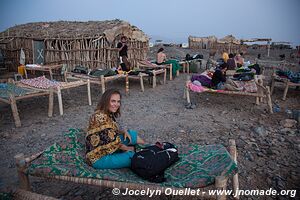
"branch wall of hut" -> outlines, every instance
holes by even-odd
[[[31,39],[17,38],[11,38],[8,43],[1,48],[5,58],[5,64],[7,68],[8,66],[9,71],[17,71],[17,68],[20,64],[20,54],[22,48],[25,54],[25,62],[26,64],[31,63],[33,63],[33,56],[32,41]]]
[[[76,65],[81,65],[87,67],[92,70],[92,69],[99,68],[105,69],[119,66],[118,65],[118,51],[115,47],[116,45],[110,46],[108,42],[105,37],[97,38],[86,38],[69,40],[57,39],[49,39],[45,41],[45,60],[47,64],[57,64],[66,63],[68,67],[68,70],[72,70]],[[134,68],[136,65],[137,60],[145,60],[147,56],[148,48],[148,43],[139,41],[128,41],[128,54],[129,60]]]

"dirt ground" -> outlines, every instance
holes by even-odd
[[[279,112],[268,114],[266,104],[255,105],[255,97],[235,96],[202,93],[202,94],[191,93],[191,101],[197,106],[193,110],[185,107],[186,101],[183,97],[184,85],[186,78],[186,74],[182,74],[164,85],[159,84],[153,89],[145,80],[145,92],[140,91],[139,81],[130,81],[130,95],[126,96],[123,81],[115,81],[107,85],[108,88],[118,88],[122,93],[122,115],[119,121],[121,125],[138,131],[142,138],[151,143],[158,141],[167,141],[177,144],[189,144],[193,143],[201,145],[210,144],[222,144],[227,147],[229,139],[235,139],[237,144],[239,173],[240,189],[255,189],[266,190],[270,188],[278,190],[299,190],[297,195],[299,198],[300,168],[300,138],[299,123],[295,126],[288,128],[284,127],[283,121],[291,117],[285,110],[295,111],[300,109],[300,91],[293,88],[289,90],[286,101],[281,100],[283,92],[283,87],[277,87],[271,99],[279,105]],[[87,126],[88,120],[101,96],[101,89],[99,85],[92,85],[91,89],[92,95],[92,106],[88,106],[86,88],[78,88],[63,92],[64,116],[59,115],[57,99],[54,103],[54,115],[51,119],[47,117],[48,97],[39,97],[22,100],[17,103],[22,124],[21,128],[15,128],[11,110],[7,104],[0,103],[0,155],[1,159],[0,168],[0,191],[8,191],[19,186],[14,159],[15,155],[22,152],[27,156],[41,151],[50,145],[62,139],[62,133],[71,128],[83,128]],[[33,191],[62,199],[144,199],[145,197],[114,196],[109,188],[101,188],[58,182],[52,182],[41,179],[32,178]],[[175,57],[184,57],[186,53],[203,53],[206,60],[208,52],[200,52],[171,47],[166,47],[166,53]],[[265,196],[244,196],[243,199],[289,199],[288,196],[269,197]],[[253,59],[258,52],[250,52],[245,58]],[[274,60],[282,52],[272,52]],[[155,49],[151,49],[149,57],[154,58]],[[155,199],[172,199],[166,195]],[[180,199],[189,197],[176,197]]]

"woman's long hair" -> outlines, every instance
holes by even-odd
[[[121,94],[118,90],[114,89],[109,89],[107,90],[103,93],[101,98],[96,108],[96,110],[98,110],[102,111],[106,114],[108,115],[113,114],[114,117],[119,117],[121,115],[120,108],[119,106],[119,109],[114,113],[110,113],[109,108],[110,100],[112,95],[115,94],[119,94],[121,99]]]

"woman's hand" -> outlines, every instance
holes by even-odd
[[[132,146],[127,146],[123,144],[121,144],[119,148],[120,150],[127,151],[134,151],[134,147]]]
[[[131,137],[129,133],[128,132],[128,131],[119,130],[119,133],[123,134],[124,138],[124,141],[126,141],[127,137],[129,139],[129,143],[131,143]]]
[[[128,137],[129,141],[130,144],[132,140],[131,141],[131,137],[129,133],[127,132],[129,131],[124,131],[124,141],[126,141]]]

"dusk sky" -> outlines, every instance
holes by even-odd
[[[272,38],[274,42],[284,41],[291,42],[293,46],[300,45],[300,0],[208,0],[131,0],[108,0],[106,1],[96,0],[26,0],[22,1],[18,0],[0,0],[1,5],[0,18],[1,18],[0,27],[1,32],[12,26],[31,22],[54,21],[62,20],[75,21],[91,21],[118,19],[125,20],[143,30],[146,34],[154,39],[161,39],[166,42],[173,42],[177,43],[186,42],[189,35],[200,37],[214,35],[220,38],[225,36],[231,34],[239,39],[260,38]]]

